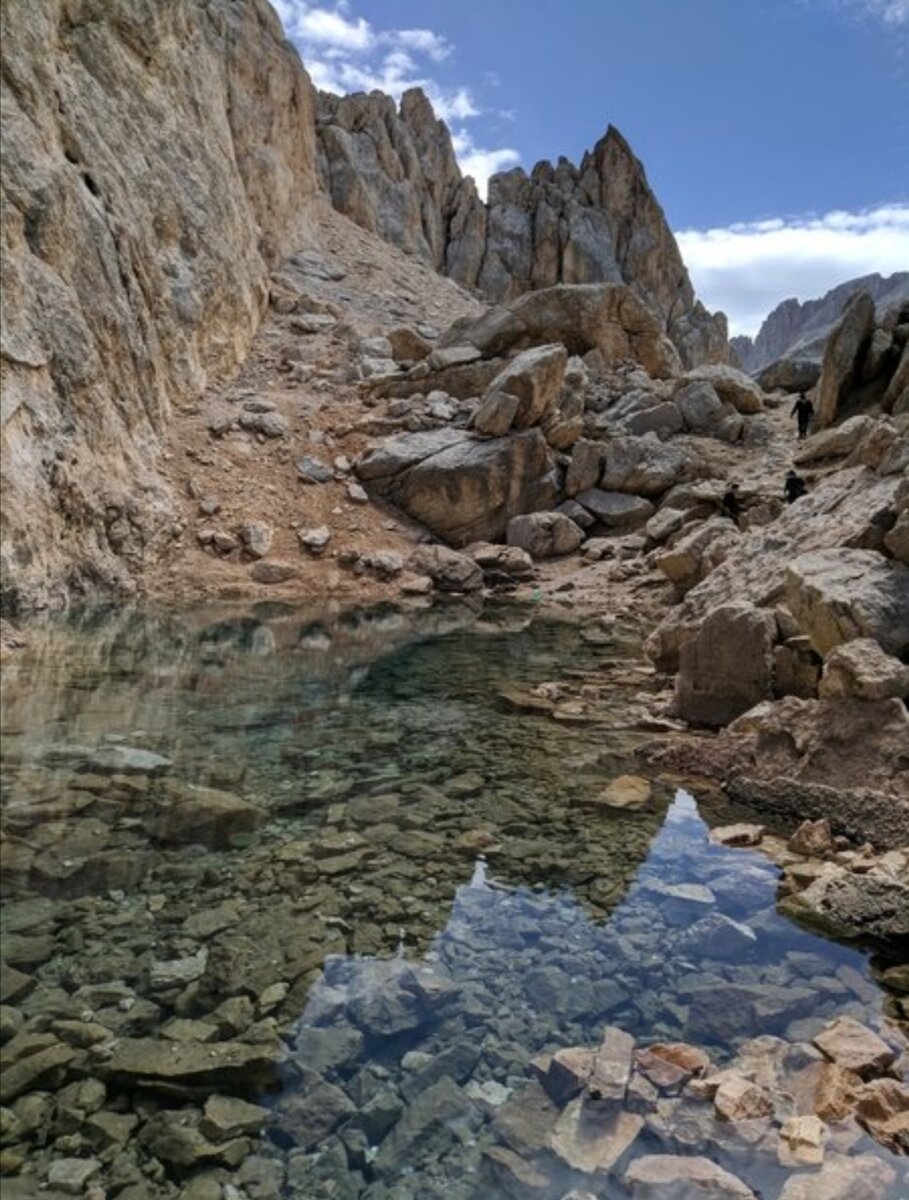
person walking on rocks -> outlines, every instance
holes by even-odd
[[[803,495],[807,494],[807,486],[805,481],[793,468],[787,472],[784,484],[784,490],[787,503],[792,504]]]
[[[742,508],[738,483],[731,483],[728,487],[723,496],[721,502],[721,510],[722,514],[730,519],[737,525],[742,512]]]
[[[798,439],[803,440],[807,437],[808,431],[814,412],[814,407],[812,402],[804,393],[800,393],[791,411],[792,415],[797,417]]]

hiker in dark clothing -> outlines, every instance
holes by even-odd
[[[804,479],[798,475],[794,469],[790,469],[786,475],[784,486],[784,490],[787,503],[791,504],[799,498],[807,493],[807,486]]]
[[[807,436],[810,423],[814,413],[814,407],[812,402],[803,393],[800,394],[793,407],[790,414],[797,417],[798,433],[799,440],[803,440]]]
[[[728,487],[723,496],[721,502],[721,511],[723,515],[729,518],[737,524],[742,511],[742,507],[739,492],[739,483],[732,483]]]

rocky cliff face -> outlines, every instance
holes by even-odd
[[[643,168],[620,133],[611,127],[578,167],[562,157],[556,166],[541,161],[529,175],[518,168],[490,179],[488,203],[481,202],[471,180],[461,176],[446,126],[436,119],[425,96],[416,90],[405,93],[399,109],[381,92],[340,97],[319,94],[317,122],[320,170],[334,205],[353,220],[495,302],[508,301],[529,290],[565,283],[627,283],[653,308],[687,365],[723,361],[727,353],[725,319],[707,312],[696,299],[672,232],[649,186]]]
[[[795,298],[786,299],[774,309],[763,322],[755,338],[740,336],[731,339],[730,344],[744,370],[754,373],[788,355],[815,360],[821,362],[827,337],[840,317],[847,302],[860,291],[868,292],[875,304],[879,319],[909,299],[909,272],[898,272],[886,277],[874,274],[848,281],[832,289],[821,298],[801,303]]]
[[[292,245],[316,188],[312,87],[295,51],[285,42],[279,21],[265,0],[157,0],[7,0],[2,10],[3,574],[4,603],[47,602],[86,583],[123,583],[170,533],[169,499],[155,470],[159,436],[172,405],[191,396],[242,361],[265,306],[269,265]]]

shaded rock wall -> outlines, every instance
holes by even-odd
[[[673,235],[647,181],[643,168],[620,133],[611,127],[578,167],[561,157],[556,165],[541,161],[529,175],[519,168],[492,177],[486,205],[479,199],[472,181],[461,177],[446,125],[437,120],[424,93],[413,89],[403,96],[399,110],[382,92],[339,97],[319,93],[317,121],[320,172],[335,207],[356,222],[496,302],[510,301],[526,291],[562,283],[624,282],[654,309],[688,366],[727,360],[726,318],[709,314],[697,300]]]
[[[265,307],[269,265],[290,248],[317,188],[311,83],[266,0],[7,0],[2,9],[3,581],[4,604],[51,602],[84,585],[122,586],[170,532],[169,499],[155,470],[159,439],[170,408],[242,361]]]

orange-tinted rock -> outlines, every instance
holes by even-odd
[[[836,1019],[825,1028],[823,1032],[813,1039],[816,1045],[832,1062],[865,1078],[885,1070],[896,1059],[896,1053],[876,1033],[853,1018],[845,1016]]]

